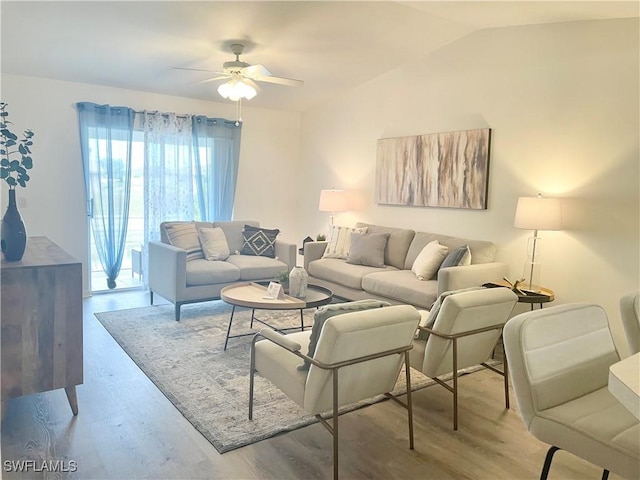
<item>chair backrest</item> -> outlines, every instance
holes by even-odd
[[[488,288],[457,293],[446,297],[441,305],[440,310],[433,326],[434,331],[444,334],[455,334],[496,325],[505,325],[518,299],[516,295],[508,288]],[[488,360],[493,352],[501,333],[501,328],[464,337],[457,338],[458,369],[480,364]],[[436,377],[453,371],[453,340],[439,337],[431,333],[427,341],[421,371],[431,377]]]
[[[520,413],[527,428],[537,413],[593,392],[607,385],[610,365],[618,361],[619,357],[614,345],[605,311],[599,305],[576,303],[537,310],[518,315],[507,322],[504,329],[504,342],[512,380]]]
[[[634,354],[640,352],[640,290],[623,296],[620,301],[620,305],[621,317],[631,354]]]
[[[326,364],[333,364],[369,355],[410,346],[421,316],[414,307],[406,305],[399,305],[343,314],[329,318],[323,326],[313,359]],[[338,373],[339,385],[339,405],[344,405],[392,391],[397,380],[404,361],[404,354],[395,354],[390,356],[380,358],[340,368]],[[311,365],[308,374],[305,388],[304,409],[312,413],[318,413],[332,409],[333,387],[331,372]]]

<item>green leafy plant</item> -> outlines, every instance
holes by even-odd
[[[287,271],[282,271],[280,272],[279,272],[275,275],[274,280],[280,283],[287,283],[289,280],[289,272]]]
[[[317,241],[326,241],[326,236],[323,234],[318,234],[317,237]]]
[[[14,125],[8,119],[9,114],[7,110],[7,104],[0,101],[0,178],[4,179],[12,190],[17,186],[26,187],[26,183],[31,179],[26,170],[30,170],[33,166],[30,147],[33,145],[32,138],[35,134],[30,130],[25,130],[22,139],[18,141],[18,136],[9,129],[9,125]]]

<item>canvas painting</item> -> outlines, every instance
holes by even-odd
[[[375,190],[375,200],[377,204],[475,209],[487,209],[490,128],[384,139],[378,139]]]

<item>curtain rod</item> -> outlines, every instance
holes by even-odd
[[[158,111],[144,111],[146,110],[140,111],[134,110],[134,114],[143,114],[160,115],[166,117],[170,115],[169,113],[162,113]],[[214,118],[210,120],[222,120],[226,124],[238,126],[238,124],[243,122],[239,121],[230,120],[219,118]],[[176,118],[184,118],[182,119],[190,118],[185,114],[176,114]],[[205,115],[191,115],[194,116],[203,116]],[[205,116],[205,117],[208,121],[210,118]]]

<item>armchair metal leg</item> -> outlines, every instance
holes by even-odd
[[[457,340],[455,337],[452,342],[453,368],[453,418],[454,430],[458,430],[458,371],[457,364],[458,366],[457,357]]]
[[[338,369],[333,369],[333,433],[333,472],[334,480],[338,480],[338,439],[339,441],[338,432],[338,412],[339,408],[338,399]]]
[[[510,409],[509,392],[509,376],[508,365],[506,355],[503,351],[503,373],[504,379],[505,401],[505,405],[506,409]]]
[[[409,433],[409,437],[410,449],[414,449],[414,438],[413,423],[412,400],[412,390],[411,386],[410,365],[410,360],[409,353],[407,350],[405,353],[405,371],[407,391],[407,407],[408,415]]]
[[[543,463],[543,468],[541,473],[540,480],[547,480],[548,475],[550,467],[552,462],[553,456],[557,450],[561,449],[555,446],[551,446],[548,451],[546,455],[544,465]]]
[[[176,301],[175,308],[175,319],[176,321],[180,321],[180,312],[181,304],[177,302]]]

